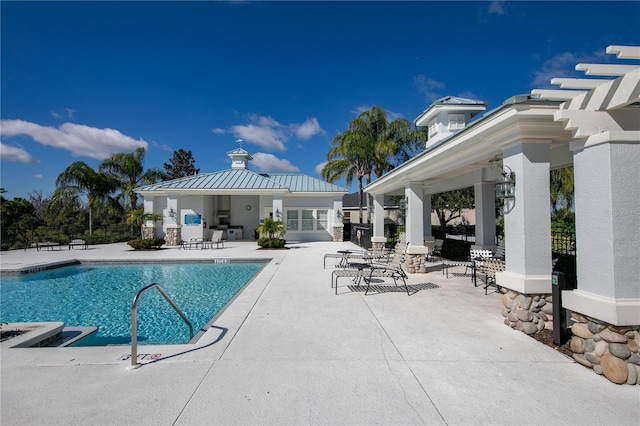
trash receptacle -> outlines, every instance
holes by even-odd
[[[560,346],[564,344],[570,336],[567,311],[562,305],[562,291],[569,289],[567,282],[566,275],[562,272],[553,272],[552,277],[553,316],[553,341],[555,345]]]
[[[371,249],[372,225],[364,224],[360,224],[356,225],[352,225],[351,236],[351,241],[356,244],[363,248],[367,249]]]

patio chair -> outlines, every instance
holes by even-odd
[[[482,265],[477,271],[484,279],[485,285],[484,284],[485,296],[487,293],[487,289],[491,286],[495,287],[497,292],[501,292],[502,289],[500,285],[497,284],[496,279],[496,272],[501,272],[505,270],[505,262],[502,260],[494,258],[487,258],[483,260]]]
[[[493,257],[493,251],[489,250],[471,249],[470,252],[469,261],[465,268],[464,276],[466,276],[467,271],[470,267],[472,270],[472,280],[475,286],[477,286],[477,269],[482,267],[484,259]]]
[[[444,241],[440,239],[436,239],[432,241],[426,241],[424,245],[428,247],[428,253],[426,257],[426,261],[431,262],[435,262],[434,258],[437,256],[438,258],[442,259],[442,249]]]
[[[221,244],[223,249],[224,248],[224,244],[223,235],[224,231],[222,230],[214,230],[212,235],[211,242],[212,244],[216,244],[216,249],[218,249]]]
[[[495,251],[492,256],[493,257],[498,259],[505,260],[505,246],[504,239],[501,239]]]
[[[179,248],[181,249],[185,249],[198,248],[201,243],[203,243],[203,239],[201,238],[190,238],[189,241],[182,240],[180,245]]]

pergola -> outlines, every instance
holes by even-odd
[[[550,170],[570,165],[574,166],[577,269],[577,289],[563,292],[564,308],[615,326],[640,325],[640,133],[640,47],[610,46],[606,51],[620,59],[635,59],[637,64],[577,64],[576,69],[597,79],[554,78],[551,83],[559,86],[559,90],[533,90],[530,95],[515,96],[508,99],[499,107],[443,139],[428,143],[425,151],[368,185],[364,190],[374,196],[374,209],[381,209],[384,194],[404,195],[407,200],[407,255],[416,258],[424,257],[427,250],[423,241],[432,239],[430,218],[432,194],[472,186],[475,190],[476,220],[476,247],[484,249],[495,247],[495,184],[504,170],[512,171],[515,178],[515,197],[504,200],[506,270],[495,277],[502,288],[525,295],[548,294],[552,292],[552,258],[550,204]],[[375,214],[372,243],[384,244],[383,214]],[[428,110],[415,120],[418,126],[429,125],[422,118],[429,115]]]

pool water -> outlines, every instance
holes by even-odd
[[[217,264],[205,263],[159,264],[78,265],[18,276],[3,276],[0,285],[0,322],[42,322],[57,321],[64,322],[66,326],[97,326],[97,332],[72,346],[85,346],[126,345],[131,344],[131,307],[134,296],[142,288],[153,283],[159,283],[192,323],[194,334],[207,324],[261,269],[265,263],[242,263]],[[189,328],[155,288],[141,294],[138,304],[138,344],[180,344],[189,342]]]

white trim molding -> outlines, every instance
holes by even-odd
[[[640,324],[640,298],[634,299],[612,299],[577,289],[575,290],[566,290],[562,292],[562,301],[563,307],[586,316],[590,316],[617,326],[637,325]]]

